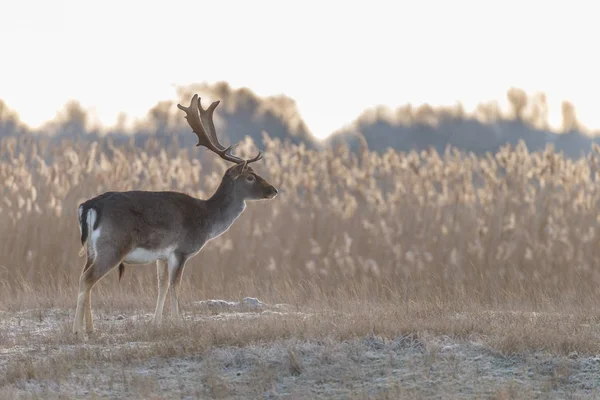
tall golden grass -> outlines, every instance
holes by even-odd
[[[253,167],[281,190],[274,200],[252,203],[227,233],[210,243],[186,267],[179,299],[186,323],[156,326],[150,322],[157,294],[155,267],[129,267],[120,283],[113,271],[93,290],[93,308],[99,334],[88,337],[86,347],[70,332],[82,265],[76,209],[80,201],[109,190],[178,190],[203,198],[212,195],[228,165],[210,152],[171,144],[163,149],[155,139],[137,147],[133,142],[116,146],[107,138],[93,144],[66,140],[55,146],[43,139],[25,136],[0,141],[0,344],[6,357],[0,363],[0,398],[50,398],[87,393],[123,397],[177,396],[262,398],[285,382],[297,397],[331,398],[332,389],[345,398],[365,398],[360,390],[377,388],[381,398],[429,398],[434,394],[475,393],[498,398],[530,398],[543,393],[589,393],[596,386],[596,356],[600,351],[598,332],[600,288],[597,209],[600,147],[587,157],[573,161],[551,150],[530,154],[523,145],[480,157],[450,149],[443,154],[388,151],[379,155],[364,146],[357,155],[344,146],[320,151],[282,143],[265,135],[265,159]],[[239,301],[244,296],[255,296],[269,303],[289,303],[282,313],[258,313],[249,317],[200,307],[191,301],[217,297]],[[506,369],[497,354],[521,354]],[[551,353],[555,361],[524,355],[533,350]],[[249,139],[239,148],[245,157],[256,152]],[[156,362],[156,375],[137,372]],[[481,373],[481,358],[495,358]],[[445,346],[446,339],[462,343],[460,347]]]
[[[451,149],[445,152],[375,153],[364,147],[357,155],[344,146],[319,151],[282,143],[265,135],[265,158],[254,168],[280,189],[280,195],[272,201],[252,203],[227,233],[210,243],[185,267],[183,293],[195,299],[252,295],[268,300],[301,304],[352,298],[369,302],[456,302],[491,305],[514,304],[528,308],[597,304],[600,293],[598,202],[598,147],[589,157],[571,160],[551,150],[530,154],[523,144],[481,157]],[[178,190],[204,199],[212,194],[228,164],[206,151],[181,149],[175,144],[162,149],[154,139],[141,146],[113,146],[108,138],[100,143],[66,142],[52,148],[41,140],[5,138],[0,146],[0,303],[9,308],[37,302],[73,307],[83,259],[77,256],[80,246],[76,209],[79,202],[108,190]],[[155,297],[155,267],[128,267],[124,280],[118,284],[113,272],[98,285],[101,295],[93,301],[105,302],[117,297],[134,298],[151,308]],[[252,153],[255,145],[248,138],[239,149],[246,155]]]

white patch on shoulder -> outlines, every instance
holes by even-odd
[[[158,260],[167,260],[172,254],[174,249],[173,247],[169,247],[164,249],[153,249],[135,248],[128,253],[125,257],[123,261],[128,264],[146,264],[154,262]]]

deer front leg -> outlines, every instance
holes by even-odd
[[[168,264],[166,260],[158,260],[157,263],[158,295],[154,319],[155,324],[160,324],[162,320],[163,310],[165,302],[168,289],[169,280],[168,279]]]
[[[174,255],[169,258],[168,264],[169,282],[169,291],[171,310],[171,319],[182,320],[179,309],[179,305],[177,295],[177,290],[179,286],[185,265],[187,260],[184,256],[178,255]]]

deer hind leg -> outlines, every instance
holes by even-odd
[[[162,315],[168,289],[168,265],[167,261],[163,260],[157,260],[157,265],[158,295],[156,308],[154,318],[154,322],[158,324],[162,321]]]
[[[184,268],[187,260],[181,256],[171,256],[168,261],[169,285],[169,291],[171,311],[171,318],[173,319],[182,320],[179,309],[179,304],[177,296],[177,289],[180,283]]]
[[[73,331],[76,334],[82,332],[85,317],[86,333],[93,333],[93,325],[91,303],[91,290],[96,283],[110,271],[118,266],[122,260],[122,254],[99,253],[91,265],[86,265],[80,277],[79,286],[79,291]]]
[[[79,292],[77,300],[77,306],[73,326],[73,333],[77,334],[77,333],[82,331],[84,316],[84,307],[87,300],[86,293],[84,285],[82,281],[82,277],[91,266],[94,261],[88,256],[86,263],[80,276]]]

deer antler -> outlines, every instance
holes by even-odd
[[[221,101],[215,101],[205,110],[201,107],[200,99],[196,93],[192,98],[189,107],[185,107],[180,104],[176,104],[178,108],[185,112],[188,123],[198,138],[198,142],[196,146],[204,146],[218,155],[223,159],[229,161],[236,163],[243,163],[248,164],[260,160],[263,156],[262,151],[259,150],[258,154],[254,158],[247,160],[238,157],[232,154],[232,150],[240,143],[236,143],[226,148],[218,141],[213,121],[213,112]]]

